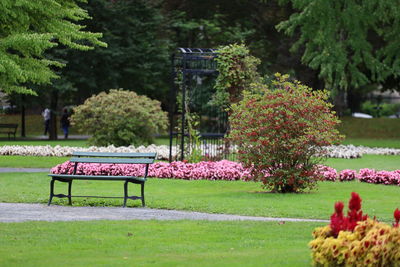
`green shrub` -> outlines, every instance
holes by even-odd
[[[215,85],[216,92],[212,99],[214,104],[223,108],[229,108],[229,104],[238,102],[241,98],[243,90],[248,89],[251,83],[256,82],[260,80],[259,74],[257,72],[257,67],[260,63],[259,59],[250,55],[249,49],[243,44],[230,44],[232,45],[223,46],[218,49],[218,56],[214,59],[217,63],[218,76]]]
[[[400,110],[400,104],[395,104],[383,103],[378,105],[378,104],[373,103],[370,101],[365,101],[362,105],[361,107],[361,111],[365,113],[369,114],[376,118],[379,117],[386,117],[394,114]]]
[[[109,93],[102,92],[87,99],[85,103],[75,108],[74,113],[71,117],[72,125],[78,128],[79,132],[83,132],[93,135],[88,141],[92,144],[99,146],[104,146],[112,144],[118,146],[137,145],[150,144],[153,140],[153,135],[166,129],[168,122],[166,113],[161,110],[160,102],[156,100],[152,100],[145,96],[140,96],[135,93],[136,92],[112,89]]]
[[[232,112],[230,116],[231,130],[229,138],[238,145],[238,152],[239,160],[247,167],[252,168],[252,179],[263,182],[264,187],[276,192],[295,192],[313,188],[320,177],[315,171],[315,166],[319,161],[314,155],[319,151],[320,147],[339,141],[340,136],[335,127],[339,121],[330,109],[332,105],[327,102],[328,95],[327,91],[312,91],[312,89],[297,82],[288,82],[288,76],[277,75],[277,80],[273,81],[271,86],[253,84],[252,91],[258,94],[245,92],[243,100],[236,104],[232,105]],[[271,174],[267,177],[264,173]]]

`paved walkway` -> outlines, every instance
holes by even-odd
[[[261,217],[219,214],[212,214],[196,212],[142,208],[102,207],[87,207],[59,206],[55,205],[49,206],[42,204],[10,203],[0,203],[0,222],[13,222],[36,221],[77,221],[100,220],[199,220],[222,221],[276,221],[283,222],[287,221],[294,222],[329,222],[326,220],[302,219]]]

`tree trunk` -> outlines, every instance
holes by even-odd
[[[25,106],[26,105],[22,104],[21,109],[21,137],[26,137],[25,126]]]
[[[58,100],[58,94],[57,90],[53,89],[52,88],[50,103],[51,116],[50,119],[50,131],[49,140],[57,140],[57,120]]]
[[[21,114],[21,133],[21,137],[26,137],[25,126],[26,126],[25,119],[26,112],[25,107],[25,96],[23,95],[22,94],[20,98]]]
[[[333,99],[334,109],[339,117],[342,117],[344,114],[347,108],[347,100],[346,91],[343,89],[338,89],[335,93],[333,97]]]

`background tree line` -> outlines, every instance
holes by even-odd
[[[160,100],[165,109],[168,105],[168,92],[171,82],[170,57],[177,47],[210,47],[214,48],[232,43],[245,43],[253,55],[261,59],[259,69],[266,79],[276,72],[286,73],[315,89],[331,89],[335,106],[341,113],[348,107],[353,111],[357,110],[367,93],[378,88],[399,90],[400,61],[398,45],[400,36],[399,15],[400,0],[340,0],[336,1],[276,0],[261,1],[251,0],[148,0],[90,0],[86,3],[78,0],[78,5],[90,15],[79,22],[87,31],[104,34],[100,41],[107,43],[108,47],[99,46],[89,51],[73,50],[63,44],[45,50],[45,57],[65,64],[64,68],[51,67],[60,79],[52,79],[52,84],[27,84],[39,95],[21,97],[19,90],[11,94],[12,100],[22,106],[49,106],[59,109],[63,106],[80,104],[91,95],[114,88],[123,88]]]

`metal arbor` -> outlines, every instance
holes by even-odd
[[[208,104],[215,90],[214,88],[215,78],[217,74],[215,58],[218,50],[209,48],[178,48],[175,54],[172,55],[172,78],[173,82],[170,93],[170,129],[169,133],[170,141],[169,161],[171,162],[173,157],[172,153],[174,137],[179,153],[177,156],[182,161],[185,157],[185,141],[188,146],[188,132],[185,130],[187,125],[186,107],[190,107],[190,111],[192,111],[199,115],[199,121],[200,137],[203,154],[208,149],[215,149],[219,143],[220,146],[227,129],[227,114],[217,107]],[[181,110],[178,109],[177,101],[180,101]],[[176,94],[179,90],[181,95]]]

